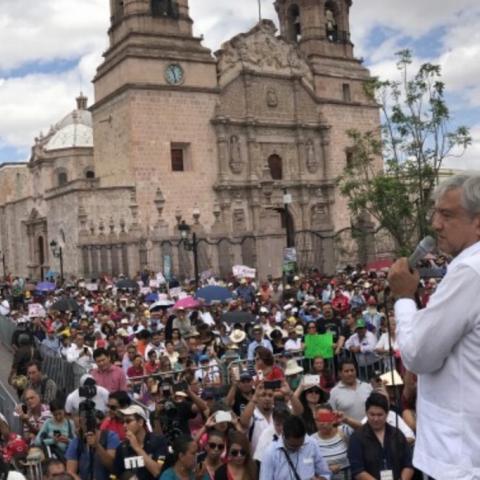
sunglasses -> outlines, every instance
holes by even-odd
[[[229,451],[229,456],[234,457],[242,457],[246,456],[246,452],[242,449],[238,450],[237,449],[233,449]]]
[[[114,405],[107,405],[110,410],[115,411],[118,409],[118,406]]]
[[[218,444],[213,442],[209,442],[208,445],[210,449],[215,450],[223,450],[225,446],[224,444]]]

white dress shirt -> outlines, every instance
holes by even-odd
[[[478,299],[480,291],[480,242],[477,242],[457,256],[448,267],[447,274],[430,300],[427,308],[417,311],[415,301],[408,299],[399,299],[395,305],[395,314],[397,321],[397,340],[403,361],[407,368],[418,375],[417,408],[417,440],[414,455],[414,465],[437,480],[471,480],[480,478],[480,411],[478,407],[480,395],[480,303]]]
[[[355,354],[359,368],[360,367],[368,366],[373,364],[379,360],[379,358],[374,351],[377,343],[377,339],[375,335],[370,331],[366,331],[364,337],[362,338],[359,337],[358,332],[349,337],[345,344],[345,348],[349,351],[351,347],[360,347],[360,351]]]

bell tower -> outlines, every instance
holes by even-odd
[[[159,213],[155,209],[155,193],[159,187],[167,200],[164,213],[166,222],[175,217],[174,206],[182,209],[188,199],[184,192],[192,190],[191,186],[205,168],[202,162],[209,157],[207,143],[211,144],[214,131],[207,119],[213,117],[218,93],[216,62],[209,49],[202,45],[202,39],[193,35],[193,22],[189,14],[189,0],[110,0],[109,45],[94,78],[95,102],[91,109],[94,129],[94,153],[95,171],[102,187],[114,191],[119,187],[137,188],[132,206],[139,224],[152,226]],[[200,201],[210,206],[204,182],[194,193]]]
[[[314,57],[353,58],[353,45],[350,40],[349,11],[353,0],[275,0],[275,6],[279,17],[281,33],[286,40],[297,44],[309,58]]]

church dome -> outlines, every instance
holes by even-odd
[[[69,148],[80,148],[93,147],[93,130],[91,127],[78,123],[74,123],[63,127],[54,134],[45,147],[45,151],[50,151]]]
[[[87,102],[87,98],[81,94],[77,99],[77,109],[71,112],[58,123],[55,127],[55,132],[44,147],[46,151],[50,151],[71,148],[84,148],[93,147],[93,138],[92,117],[91,112],[86,109]]]

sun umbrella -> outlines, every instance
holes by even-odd
[[[156,293],[152,292],[145,297],[145,301],[148,303],[153,303],[157,301],[158,301],[158,293]]]
[[[225,322],[229,324],[240,323],[251,323],[255,321],[256,317],[252,314],[248,312],[240,311],[233,311],[222,314],[221,321]]]
[[[119,289],[128,290],[138,290],[139,286],[138,283],[133,280],[129,279],[121,279],[116,283],[116,287]]]
[[[49,309],[62,312],[76,312],[79,310],[79,306],[75,300],[71,298],[65,297],[63,297],[52,305]]]
[[[227,303],[233,300],[231,291],[224,287],[219,286],[215,285],[210,285],[205,287],[198,289],[195,294],[196,298],[206,304],[209,305],[216,303]]]
[[[35,290],[41,292],[50,292],[55,290],[56,289],[56,285],[54,283],[48,282],[41,282],[36,285]]]
[[[150,312],[161,310],[159,309],[164,309],[172,307],[174,304],[174,302],[170,300],[164,299],[156,302],[152,304],[149,308]]]
[[[196,299],[191,296],[187,296],[187,297],[181,299],[177,301],[174,305],[174,309],[187,309],[196,308],[200,306],[200,302]]]

